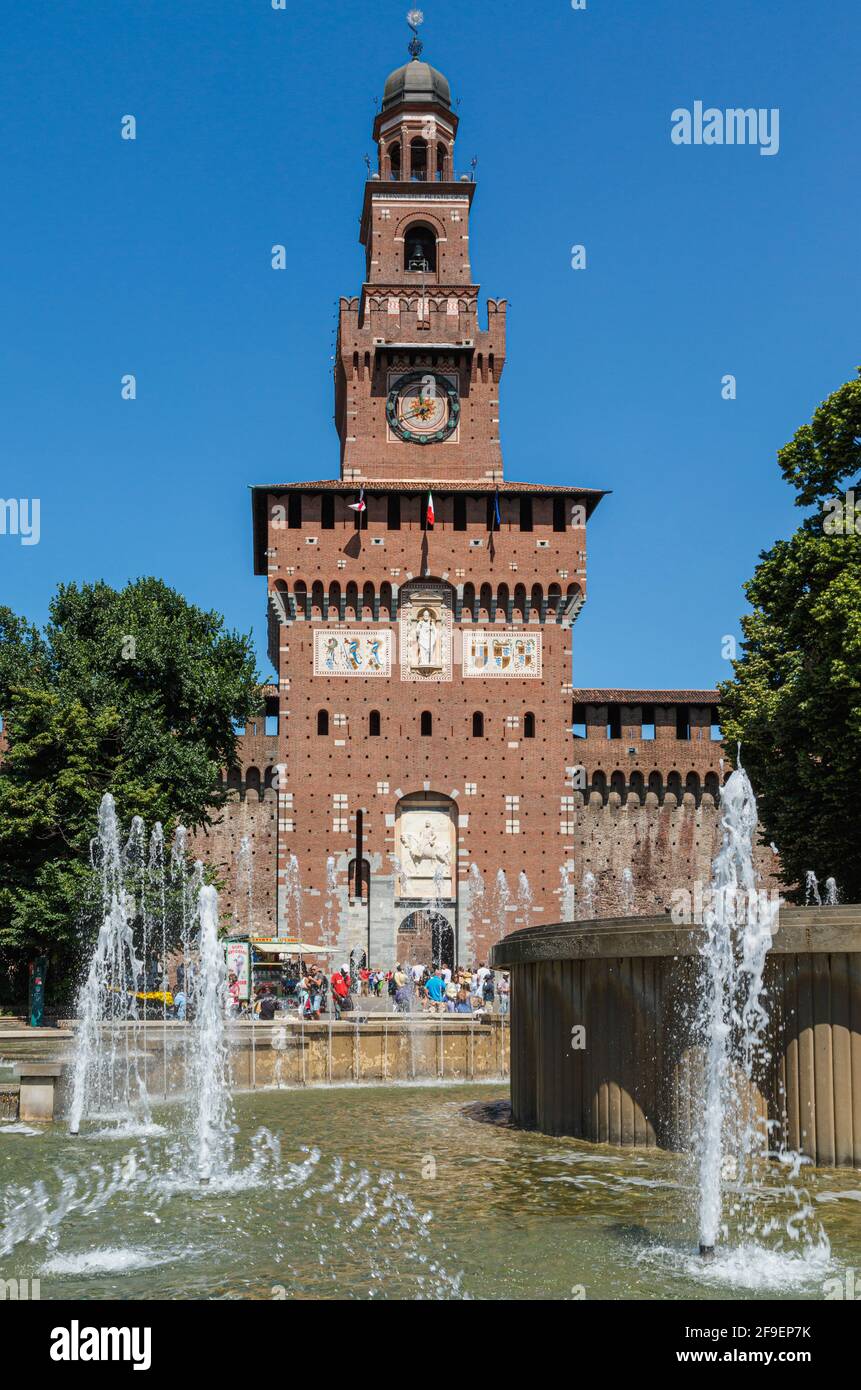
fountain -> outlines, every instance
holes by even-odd
[[[531,925],[534,896],[532,889],[525,871],[520,871],[518,879],[517,913],[525,927]]]
[[[236,869],[236,877],[237,891],[236,898],[237,904],[244,900],[245,906],[245,924],[240,923],[237,916],[236,925],[247,932],[249,936],[253,935],[253,862],[250,836],[244,834],[240,840]]]
[[[821,907],[822,903],[817,876],[813,870],[808,870],[806,874],[805,887],[805,901],[808,906],[815,902],[817,906]]]
[[[303,920],[303,892],[296,854],[290,854],[285,871],[285,881],[283,893],[284,911],[286,922],[286,935],[301,940]]]
[[[134,1116],[149,1124],[149,1101],[145,1081],[139,1067],[141,1022],[135,994],[145,966],[135,953],[133,934],[135,904],[125,885],[127,867],[134,875],[141,874],[142,822],[134,822],[128,844],[129,858],[124,862],[114,799],[107,793],[100,804],[97,835],[91,847],[91,865],[99,874],[101,889],[101,920],[89,968],[78,997],[77,1010],[80,1021],[72,1078],[69,1126],[71,1134],[78,1135],[85,1109],[127,1121]]]
[[[837,906],[840,900],[838,886],[834,877],[828,877],[826,880],[826,892],[825,905],[831,907]]]
[[[582,886],[584,904],[583,917],[589,919],[594,918],[596,907],[595,901],[596,885],[596,880],[594,875],[591,871],[587,871],[584,875]]]
[[[559,890],[561,921],[570,922],[575,919],[576,907],[576,888],[570,877],[570,872],[568,864],[562,864],[560,868],[560,885]]]
[[[228,1052],[226,1035],[227,977],[225,950],[218,936],[219,916],[218,894],[212,886],[201,886],[199,900],[200,935],[199,950],[200,958],[191,1065],[194,1159],[201,1184],[208,1184],[214,1175],[222,1175],[229,1167],[232,1149],[231,1118],[232,1105],[229,1088]]]
[[[625,916],[633,915],[635,908],[635,889],[633,875],[632,871],[630,867],[625,867],[622,872],[621,881],[621,890],[620,894],[622,903],[623,912]]]
[[[492,907],[492,915],[496,922],[500,938],[505,935],[508,927],[507,914],[511,898],[511,894],[504,871],[500,868],[497,873],[495,880]]]
[[[723,843],[714,864],[711,900],[704,913],[705,939],[700,948],[705,966],[701,988],[699,1021],[706,1048],[703,1127],[699,1164],[699,1235],[701,1255],[713,1256],[721,1221],[724,1172],[741,1185],[747,1180],[751,1167],[767,1148],[767,1135],[759,1128],[757,1115],[747,1096],[761,1068],[769,1059],[764,1035],[768,1024],[763,977],[767,955],[777,923],[778,904],[757,892],[753,848],[757,825],[757,805],[747,775],[739,765],[726,782],[721,799]],[[739,1072],[748,1086],[739,1087]]]

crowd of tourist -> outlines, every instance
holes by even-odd
[[[278,1011],[295,1009],[301,1017],[310,1020],[332,1017],[338,1020],[356,1010],[358,999],[387,999],[395,1012],[470,1015],[493,1013],[508,1015],[510,1005],[510,978],[507,971],[495,972],[483,962],[474,969],[397,964],[393,970],[351,967],[346,961],[327,975],[319,965],[299,966],[298,973],[287,978],[280,997],[274,985],[262,984],[255,989],[253,1004],[242,1002],[239,979],[232,972],[228,979],[228,1012],[231,1017],[256,1017],[270,1022]]]

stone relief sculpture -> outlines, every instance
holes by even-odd
[[[452,621],[451,600],[445,586],[431,581],[414,581],[402,589],[400,601],[401,623],[401,679],[409,681],[445,681],[451,679],[451,635]]]

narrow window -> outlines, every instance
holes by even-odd
[[[301,493],[290,493],[288,496],[288,529],[301,529],[302,525],[302,497]]]
[[[573,706],[572,717],[572,732],[574,737],[584,739],[587,737],[586,708],[584,704],[575,703]]]
[[[520,530],[523,532],[532,532],[533,528],[533,501],[531,496],[521,496],[520,501]]]
[[[553,528],[554,532],[564,532],[566,529],[566,505],[567,499],[562,496],[555,496],[553,499]]]
[[[391,493],[387,499],[387,525],[389,530],[396,531],[400,530],[401,524],[401,499],[399,494]]]
[[[427,711],[423,711],[421,715],[421,725],[420,729],[422,737],[431,737],[433,732],[433,718],[431,712]]]
[[[527,712],[524,717],[524,737],[528,739],[535,739],[535,731],[536,725],[534,712]]]
[[[318,736],[324,736],[329,734],[329,715],[327,710],[322,709],[318,711],[317,720],[317,732]]]
[[[465,532],[467,529],[467,497],[461,494],[454,495],[454,531]]]
[[[381,732],[381,717],[379,711],[374,710],[370,712],[369,719],[369,736],[374,737],[379,737]]]
[[[333,495],[329,493],[322,494],[321,509],[321,529],[334,529],[335,523],[335,500]]]
[[[655,741],[655,714],[653,705],[643,705],[641,711],[641,737],[643,741]]]
[[[484,738],[484,716],[482,712],[475,712],[472,717],[472,736],[475,738]]]
[[[621,739],[621,711],[619,706],[611,705],[608,708],[607,731],[607,737],[611,740],[617,740]]]
[[[676,739],[686,741],[690,739],[690,727],[689,708],[685,705],[680,705],[676,707]]]
[[[711,724],[710,734],[712,741],[718,742],[722,742],[722,734],[720,722],[720,713],[718,707],[712,705],[710,713],[710,726]]]

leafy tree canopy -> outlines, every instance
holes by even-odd
[[[149,825],[160,819],[169,833],[179,821],[192,828],[209,824],[225,797],[218,787],[218,771],[236,761],[236,728],[258,711],[260,696],[250,638],[226,631],[221,616],[196,608],[159,580],[146,578],[117,591],[105,584],[61,586],[52,602],[44,635],[6,608],[0,608],[0,699],[9,745],[0,764],[0,946],[28,952],[48,951],[63,970],[80,930],[79,919],[89,878],[88,853],[103,793],[112,791],[122,821],[140,814]]]
[[[731,754],[740,740],[743,760],[756,787],[766,840],[774,840],[780,851],[785,884],[797,898],[802,896],[806,870],[813,869],[820,881],[833,874],[845,900],[861,901],[861,829],[855,807],[861,763],[861,511],[852,506],[851,485],[861,477],[861,378],[844,385],[817,408],[811,424],[802,426],[777,456],[784,476],[797,491],[797,505],[816,508],[789,540],[781,540],[763,554],[745,591],[753,611],[742,618],[742,655],[734,664],[734,678],[721,688],[723,730]],[[835,493],[841,486],[850,493],[835,510]]]

